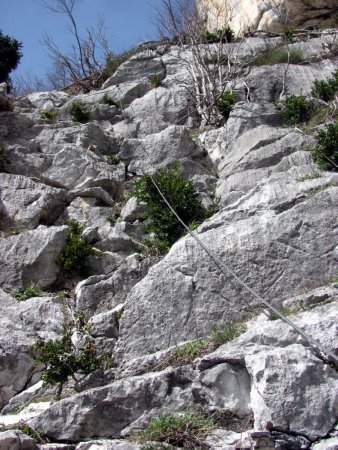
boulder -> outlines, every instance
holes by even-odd
[[[41,225],[34,230],[25,231],[19,234],[0,239],[0,252],[3,256],[0,266],[0,283],[4,289],[11,289],[26,286],[32,283],[37,283],[42,287],[47,287],[53,284],[56,280],[60,270],[55,261],[57,257],[64,247],[66,242],[68,227],[64,226],[58,227],[46,227]]]
[[[4,292],[0,290],[0,303],[2,312],[2,325],[0,331],[0,382],[1,386],[0,406],[0,410],[4,407],[13,396],[27,389],[27,387],[34,385],[41,378],[41,368],[35,366],[34,362],[28,352],[38,337],[46,339],[55,339],[62,333],[64,318],[62,310],[62,306],[58,298],[42,297],[29,299],[23,302],[19,302]]]
[[[32,437],[28,436],[19,430],[9,430],[4,432],[0,432],[0,450],[36,450],[38,449],[37,445],[35,441]]]
[[[64,190],[50,187],[26,177],[18,175],[1,174],[0,209],[2,212],[0,220],[0,229],[5,231],[9,229],[35,229],[39,224],[48,225],[52,225],[61,213],[67,202],[67,194]]]

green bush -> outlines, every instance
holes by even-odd
[[[69,225],[68,234],[66,244],[64,248],[59,255],[56,260],[57,264],[61,267],[62,272],[77,271],[86,271],[87,267],[87,258],[91,255],[95,255],[96,253],[92,246],[83,239],[82,234],[84,227],[80,225],[80,224],[73,220]]]
[[[215,426],[215,422],[211,416],[207,416],[196,412],[187,412],[180,416],[166,415],[152,420],[146,429],[138,433],[134,434],[131,438],[132,441],[141,442],[156,441],[187,449],[208,448],[206,444],[205,439]]]
[[[226,26],[225,28],[220,29],[215,32],[212,32],[206,31],[204,35],[203,41],[207,43],[229,43],[233,41],[235,37],[234,33],[230,26]]]
[[[108,155],[107,158],[107,163],[111,165],[115,165],[119,164],[119,163],[121,160],[120,156],[116,155]]]
[[[4,172],[6,169],[6,168],[8,161],[7,150],[5,146],[6,145],[1,144],[0,147],[0,172]]]
[[[3,34],[0,29],[0,83],[4,82],[8,83],[10,88],[10,79],[9,74],[17,67],[22,56],[21,50],[22,46],[22,43],[11,37]]]
[[[216,329],[212,329],[211,334],[211,339],[213,344],[218,347],[228,342],[233,340],[237,337],[244,333],[247,330],[246,325],[242,324],[230,324],[225,327],[219,330]]]
[[[21,287],[16,289],[12,292],[12,296],[19,301],[24,301],[30,298],[40,296],[43,292],[41,288],[38,284],[32,283],[31,284],[25,287]]]
[[[42,119],[52,120],[56,119],[56,118],[58,114],[56,111],[48,109],[43,109],[45,110],[41,111],[40,116]]]
[[[155,74],[150,76],[149,75],[148,79],[150,83],[153,88],[157,88],[157,87],[161,86],[163,80],[163,76],[160,74]]]
[[[297,96],[291,95],[286,98],[281,104],[280,115],[283,121],[287,125],[294,125],[306,122],[311,119],[314,112],[314,106],[312,102],[307,100],[304,96]]]
[[[315,97],[320,99],[326,102],[336,99],[335,98],[338,94],[338,68],[334,73],[332,78],[330,78],[327,80],[315,80],[313,86],[311,93]]]
[[[289,55],[286,46],[277,46],[275,47],[269,48],[264,52],[256,57],[252,62],[251,60],[251,65],[255,66],[272,65],[284,63],[290,62],[292,64],[297,64],[303,61],[304,57],[301,51],[292,47],[289,51]]]
[[[197,357],[199,353],[199,351],[204,349],[206,345],[206,343],[202,340],[197,340],[199,341],[192,342],[188,342],[188,343],[176,348],[174,352],[174,357],[179,357],[193,359]]]
[[[79,374],[86,375],[96,370],[102,366],[102,361],[97,355],[95,348],[92,343],[88,341],[82,348],[76,349],[72,342],[70,333],[66,332],[58,340],[45,340],[41,338],[37,339],[30,352],[36,363],[43,364],[45,368],[42,375],[42,379],[45,385],[49,385],[53,386],[58,384],[59,386],[57,397],[61,394],[63,384],[67,381],[69,377],[74,377],[75,374]]]
[[[221,94],[216,103],[217,106],[222,114],[225,118],[228,118],[231,110],[232,110],[232,107],[236,100],[236,97],[234,93],[229,91],[226,91]]]
[[[314,160],[319,167],[325,170],[331,170],[338,171],[338,123],[337,123],[327,125],[326,129],[319,131],[316,136],[317,145],[316,146],[313,153]]]
[[[150,175],[145,174],[138,180],[134,182],[134,195],[140,200],[146,203],[148,211],[146,217],[150,221],[147,227],[147,231],[154,234],[156,240],[163,253],[185,233],[185,228],[180,224],[159,193],[153,183]],[[192,181],[185,181],[180,169],[180,165],[177,161],[167,169],[160,169],[152,177],[161,190],[166,198],[182,220],[187,224],[193,221],[200,223],[209,216],[208,210],[204,208],[195,189]]]
[[[118,103],[113,100],[108,94],[104,94],[100,100],[99,104],[105,104],[110,106],[114,106],[118,108],[119,107]]]
[[[76,122],[85,123],[89,121],[90,117],[90,113],[88,107],[83,103],[79,101],[76,101],[71,104],[69,108],[69,112],[73,121]]]

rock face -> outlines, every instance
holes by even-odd
[[[235,92],[236,100],[228,118],[213,126],[204,127],[191,94],[195,88],[190,66],[194,53],[188,48],[154,43],[136,53],[116,70],[101,89],[74,97],[62,92],[37,93],[15,100],[13,111],[1,111],[0,138],[6,150],[0,164],[0,393],[0,427],[21,427],[22,420],[51,441],[31,448],[75,450],[159,448],[156,443],[130,443],[124,438],[146,427],[153,418],[164,415],[180,415],[190,411],[204,411],[218,422],[206,438],[210,450],[262,449],[305,450],[335,447],[337,436],[338,379],[334,364],[291,326],[275,317],[235,278],[227,268],[331,353],[337,352],[337,307],[338,303],[336,225],[335,209],[338,202],[338,172],[319,170],[312,157],[316,131],[326,125],[311,123],[294,127],[283,126],[276,102],[288,95],[310,96],[314,80],[329,79],[337,67],[333,33],[288,44],[302,55],[307,64],[254,65],[257,56],[282,43],[280,38],[252,37],[221,46],[220,50],[228,59],[222,70],[231,72],[224,87]],[[184,177],[193,181],[204,205],[208,206],[216,196],[219,208],[194,231],[196,235],[225,267],[221,270],[190,235],[183,236],[166,255],[155,255],[147,227],[146,206],[133,197],[133,179],[169,166],[178,160]],[[71,325],[74,352],[78,357],[82,344],[90,342],[103,364],[85,376],[78,374],[64,384],[61,400],[53,401],[54,387],[42,387],[42,366],[36,366],[29,351],[37,338],[57,340]],[[67,242],[69,224],[75,220],[82,226],[81,243],[93,245],[95,253],[83,258],[88,272],[62,271],[55,261]],[[249,18],[241,21],[245,27],[274,26],[273,11],[260,3],[259,21],[255,15],[256,2],[237,6],[246,9]],[[87,124],[73,123],[68,108],[76,99],[86,103],[91,115]],[[21,431],[5,431],[0,438],[0,445],[26,448]],[[15,288],[29,288],[35,282],[45,291],[20,303],[13,297]],[[200,49],[203,61],[211,65],[216,46],[203,44]],[[58,116],[51,121],[41,117],[43,109],[54,109]],[[296,20],[302,12],[297,1],[289,7]],[[333,6],[328,2],[316,11],[320,17]],[[172,440],[160,448],[181,448]],[[112,98],[114,105],[101,104],[103,96]],[[326,117],[332,121],[333,104]],[[154,88],[153,76],[162,81]],[[305,25],[311,15],[304,15]]]
[[[300,0],[295,1],[285,0],[277,0],[273,2],[256,0],[196,0],[197,7],[201,13],[206,19],[209,28],[213,30],[221,28],[228,22],[237,35],[247,31],[261,30],[270,31],[282,31],[283,27],[290,26],[298,28],[302,28],[314,25],[322,25],[329,21],[331,17],[336,11],[336,2],[333,0],[321,1],[323,0],[310,0],[305,2]]]

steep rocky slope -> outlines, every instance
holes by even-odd
[[[167,45],[141,51],[119,67],[101,90],[73,97],[63,92],[38,93],[16,100],[13,111],[0,112],[0,131],[6,157],[5,171],[1,172],[0,225],[1,280],[0,379],[0,425],[11,430],[0,432],[0,448],[57,448],[85,450],[159,448],[126,442],[123,438],[145,427],[153,417],[195,410],[237,418],[237,428],[219,421],[206,440],[211,449],[263,448],[320,449],[337,448],[337,370],[290,326],[274,317],[228,273],[221,273],[192,237],[182,237],[164,257],[152,256],[146,246],[143,222],[144,207],[132,195],[132,179],[179,160],[185,177],[193,180],[204,204],[211,205],[214,191],[220,200],[220,210],[197,228],[196,233],[203,243],[258,294],[280,310],[288,311],[291,320],[333,353],[337,348],[337,227],[338,173],[320,170],[312,161],[313,131],[283,125],[275,105],[286,83],[287,94],[310,96],[314,80],[329,78],[337,66],[337,58],[333,52],[336,35],[325,35],[289,45],[303,54],[303,64],[251,65],[254,58],[279,40],[255,38],[223,46],[241,68],[227,86],[235,91],[237,100],[226,123],[201,130],[190,90],[189,50]],[[85,330],[99,353],[106,353],[114,359],[113,367],[98,370],[79,381],[66,384],[62,400],[53,402],[52,390],[41,385],[41,366],[35,366],[30,350],[37,337],[55,339],[63,334],[66,317],[73,317],[77,327],[71,339],[81,341],[80,317],[86,317]],[[67,240],[67,232],[72,219],[84,225],[83,237],[101,253],[89,257],[91,276],[61,274],[57,259]],[[241,336],[216,348],[210,340],[215,331],[243,322]],[[90,122],[82,124],[72,122],[68,108],[75,100],[84,102],[90,110]],[[12,291],[36,282],[44,291],[34,298],[18,302]],[[181,361],[176,352],[187,340],[200,342],[201,351]],[[17,429],[23,422],[56,445],[37,443]],[[42,110],[57,110],[56,120],[41,118]],[[104,93],[116,102],[115,106],[100,103]],[[154,89],[150,80],[156,74],[164,80]]]

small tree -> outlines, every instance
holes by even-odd
[[[160,253],[164,252],[185,233],[185,228],[178,222],[176,217],[168,207],[155,186],[150,175],[146,174],[134,183],[136,197],[147,204],[148,212],[147,216],[150,220],[147,231],[154,233],[157,240],[157,246]],[[184,222],[188,224],[195,223],[201,223],[209,214],[202,204],[195,189],[192,181],[185,181],[183,175],[180,170],[178,161],[167,169],[160,169],[152,177],[166,198]]]
[[[9,75],[17,67],[22,55],[21,51],[22,43],[11,37],[3,34],[0,29],[0,83],[6,82],[10,87],[11,83]]]

